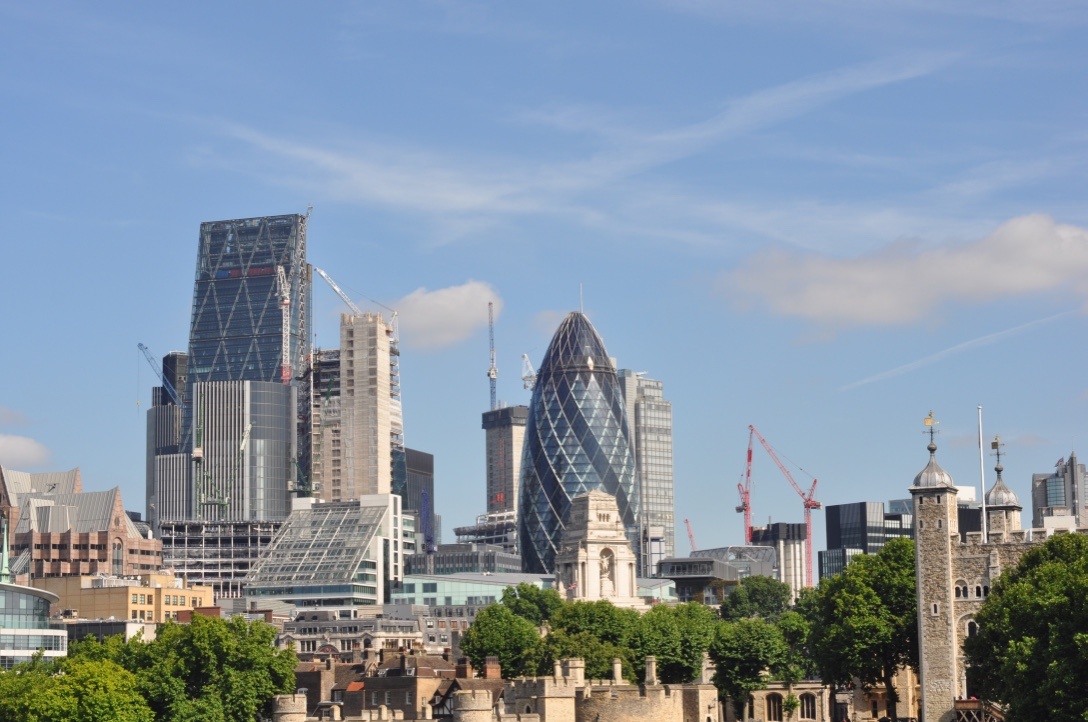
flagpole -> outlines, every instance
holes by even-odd
[[[988,539],[987,527],[986,504],[985,468],[982,423],[982,406],[978,404],[978,437],[980,460],[980,477],[981,499],[982,504],[981,509],[981,522],[982,540],[985,544]]]

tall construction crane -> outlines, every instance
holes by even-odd
[[[806,530],[806,573],[805,586],[813,586],[813,541],[811,515],[812,509],[822,509],[822,503],[814,500],[814,496],[817,485],[817,479],[813,478],[812,483],[807,493],[802,491],[788,470],[779,459],[773,448],[753,426],[749,425],[750,432],[757,438],[793,488],[802,499],[804,508],[804,514]]]
[[[281,363],[282,367],[281,374],[281,380],[284,385],[289,385],[291,381],[290,350],[290,288],[287,282],[284,267],[277,264],[277,286],[281,302],[282,346]]]
[[[689,520],[685,518],[684,523],[686,527],[692,552],[696,551],[697,547],[691,524]]]
[[[522,354],[522,371],[523,387],[528,390],[532,390],[535,386],[537,379],[537,374],[533,367],[529,358],[528,354]]]
[[[490,384],[490,409],[493,410],[497,409],[497,379],[498,375],[496,363],[496,356],[494,336],[493,302],[488,302],[489,331],[490,353],[490,365],[487,373]]]
[[[155,373],[161,382],[164,389],[173,401],[176,406],[181,407],[182,405],[179,395],[172,385],[165,377],[157,365],[153,356],[149,350],[144,344],[138,342],[138,347],[145,357]]]
[[[750,432],[747,453],[746,469],[743,484],[738,483],[738,489],[741,503],[736,508],[736,513],[744,513],[744,543],[750,546],[752,539],[751,508],[750,501],[751,474],[753,455],[753,440],[754,428],[750,427]]]
[[[314,267],[313,270],[319,274],[346,304],[351,310],[353,314],[358,315],[364,314],[361,310],[333,280],[324,270]]]

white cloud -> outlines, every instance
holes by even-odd
[[[496,290],[486,283],[470,280],[464,284],[431,291],[424,288],[417,289],[396,303],[398,314],[402,343],[409,347],[419,349],[437,349],[453,345],[463,340],[488,323],[488,302],[493,302],[496,319],[502,311],[503,302]]]
[[[848,259],[833,258],[826,255],[775,250],[754,256],[740,267],[721,276],[720,289],[743,305],[752,303],[769,308],[775,314],[802,318],[823,326],[890,325],[913,323],[933,314],[938,307],[949,302],[985,303],[997,299],[1066,291],[1088,301],[1088,229],[1059,224],[1046,215],[1030,215],[1012,219],[987,236],[971,243],[923,249],[916,243],[895,243],[875,252]]]
[[[36,467],[48,462],[49,452],[45,446],[33,439],[27,437],[4,434],[0,434],[0,464],[12,468]]]

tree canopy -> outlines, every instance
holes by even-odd
[[[1016,568],[1007,571],[995,581],[990,594],[975,616],[978,633],[968,637],[964,644],[970,677],[980,685],[982,698],[1006,704],[1006,719],[1012,721],[1046,719],[1055,722],[1083,722],[1088,694],[1088,537],[1077,534],[1061,534],[1052,537],[1042,546],[1025,553]]]
[[[91,638],[70,645],[69,660],[113,664],[135,677],[136,688],[155,714],[155,719],[171,722],[202,720],[209,722],[250,722],[260,714],[269,714],[272,696],[292,692],[295,687],[294,669],[298,661],[293,651],[274,647],[275,628],[262,622],[248,622],[239,616],[228,621],[213,617],[195,616],[189,624],[166,623],[159,628],[156,639],[148,643],[137,637],[126,642],[119,636],[101,642]]]
[[[709,654],[716,667],[713,681],[722,696],[727,697],[732,701],[737,719],[744,719],[744,706],[750,693],[763,688],[770,677],[770,670],[780,667],[786,657],[787,649],[781,631],[774,625],[760,618],[743,618],[735,621],[719,623],[709,649]]]
[[[773,622],[790,607],[791,593],[789,585],[767,576],[753,575],[742,579],[739,585],[726,596],[720,606],[720,616],[728,621],[752,617],[757,617]]]
[[[482,670],[488,656],[498,656],[504,678],[510,678],[536,674],[542,653],[542,642],[537,628],[532,622],[516,614],[503,604],[492,604],[480,611],[461,639],[461,648],[475,669]]]
[[[917,621],[913,541],[906,539],[896,539],[887,543],[878,554],[856,556],[839,575],[821,580],[819,586],[802,594],[797,608],[810,625],[808,645],[814,663],[824,682],[830,685],[845,685],[856,677],[865,685],[883,685],[889,702],[889,715],[895,721],[898,698],[893,680],[899,669],[909,665],[918,669]]]
[[[110,660],[61,658],[54,661],[46,661],[40,657],[32,662],[0,675],[0,719],[33,722],[151,722],[154,718],[151,708],[139,692],[136,676]]]
[[[552,615],[563,606],[564,602],[555,589],[543,589],[532,584],[522,583],[514,587],[508,587],[503,591],[501,603],[508,608],[515,614],[524,618],[538,626],[551,619]]]
[[[632,662],[640,679],[644,674],[643,669],[646,656],[653,655],[656,659],[658,675],[661,682],[667,684],[689,683],[697,679],[702,671],[703,655],[708,650],[717,622],[714,610],[698,603],[687,603],[673,607],[659,605],[642,615],[634,627],[630,643],[633,655]]]

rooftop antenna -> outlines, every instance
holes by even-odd
[[[497,377],[496,356],[494,336],[493,302],[488,302],[489,331],[490,353],[490,365],[487,373],[490,385],[490,409],[494,411],[497,407]]]

